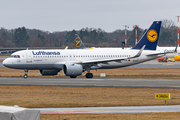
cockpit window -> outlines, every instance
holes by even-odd
[[[11,55],[10,58],[20,58],[20,55]]]

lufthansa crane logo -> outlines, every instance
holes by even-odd
[[[82,42],[78,36],[75,40],[76,44],[77,49],[78,48],[81,47],[82,43]]]
[[[147,34],[147,39],[151,42],[155,42],[157,40],[158,36],[157,32],[153,29],[152,29],[148,31]]]

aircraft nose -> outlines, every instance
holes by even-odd
[[[2,66],[8,67],[9,62],[8,61],[10,60],[6,59],[5,59],[2,64],[4,65]]]

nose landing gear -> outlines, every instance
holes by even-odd
[[[25,72],[24,78],[27,79],[28,75],[27,76],[28,70],[26,69],[24,70]]]

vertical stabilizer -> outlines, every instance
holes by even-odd
[[[161,26],[161,21],[154,21],[152,24],[143,36],[139,41],[132,49],[140,49],[145,45],[147,46],[143,49],[148,50],[156,50],[157,45],[159,37],[160,30]]]
[[[76,46],[77,49],[86,49],[86,48],[83,43],[79,36],[77,35],[79,34],[75,34],[75,38]]]

